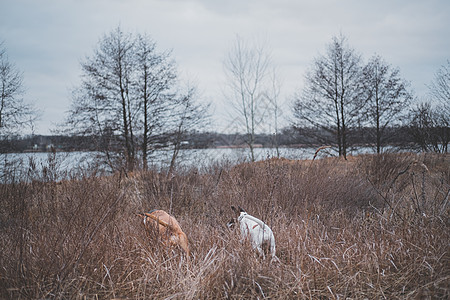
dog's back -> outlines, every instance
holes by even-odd
[[[253,247],[257,249],[262,255],[263,253],[262,248],[266,245],[269,247],[272,257],[274,257],[276,252],[275,245],[275,240],[273,232],[269,226],[262,221],[257,218],[250,215],[245,212],[241,212],[238,219],[242,236],[250,236]]]
[[[182,230],[180,225],[177,220],[166,212],[162,210],[153,210],[148,213],[141,214],[144,218],[143,222],[147,229],[147,230],[152,231],[153,229],[157,229],[158,236],[162,238],[165,241],[172,245],[179,245],[186,253],[189,258],[189,251],[188,240],[186,234]]]
[[[144,213],[144,224],[147,225],[158,225],[159,232],[162,234],[169,234],[172,233],[167,231],[177,231],[177,229],[181,229],[181,227],[176,219],[163,210],[153,210],[148,213]],[[165,224],[169,224],[166,227]]]

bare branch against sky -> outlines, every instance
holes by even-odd
[[[450,57],[450,17],[450,0],[436,0],[363,1],[357,0],[292,1],[284,0],[219,1],[201,0],[175,1],[149,0],[113,1],[102,0],[84,1],[69,0],[61,1],[39,0],[0,0],[0,39],[4,44],[10,59],[24,74],[25,99],[34,102],[43,113],[41,120],[36,126],[35,133],[49,134],[52,127],[63,119],[63,113],[69,109],[70,90],[80,82],[80,63],[91,51],[103,34],[120,25],[125,31],[148,33],[162,49],[173,49],[173,57],[177,61],[181,76],[198,83],[199,91],[205,102],[214,102],[216,131],[227,126],[227,120],[223,114],[224,102],[222,89],[226,81],[222,67],[222,63],[236,34],[247,36],[261,33],[267,36],[273,50],[273,59],[283,80],[283,89],[279,98],[285,99],[302,88],[306,68],[333,36],[341,33],[348,37],[349,43],[366,58],[378,54],[400,70],[406,80],[411,81],[413,90],[419,98],[427,96],[427,84],[432,80],[435,73]]]

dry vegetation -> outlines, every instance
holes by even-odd
[[[154,172],[85,178],[60,182],[48,181],[48,173],[28,183],[0,185],[0,298],[41,298],[222,299],[262,298],[281,299],[407,299],[450,298],[449,212],[450,155],[385,154],[350,157],[347,162],[334,158],[311,161],[294,161],[275,159],[235,166],[218,165],[202,171],[185,170],[171,176]],[[258,258],[247,242],[241,242],[237,232],[227,231],[225,224],[232,215],[231,204],[238,204],[270,225],[276,237],[278,262]],[[169,250],[149,241],[135,213],[147,211],[153,208],[163,209],[174,214],[189,237],[192,254],[189,264],[179,249]]]

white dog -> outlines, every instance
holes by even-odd
[[[250,215],[246,212],[240,207],[238,209],[233,206],[230,206],[233,210],[238,216],[237,220],[239,224],[242,237],[246,237],[249,236],[253,249],[256,248],[259,253],[264,257],[265,257],[262,247],[263,247],[263,244],[268,244],[272,258],[276,258],[275,254],[276,252],[274,235],[270,227],[262,221],[257,218]],[[236,219],[233,218],[227,225],[230,229],[234,224]]]

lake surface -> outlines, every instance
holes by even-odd
[[[21,178],[25,178],[38,179],[43,177],[47,180],[57,180],[69,176],[87,175],[89,171],[95,168],[95,156],[99,153],[93,152],[56,152],[56,154],[40,152],[33,153],[24,153],[0,154],[0,177],[2,182],[16,181]],[[184,168],[195,167],[200,170],[216,164],[224,164],[222,163],[234,164],[251,161],[250,150],[246,148],[211,148],[209,149],[184,149],[180,151],[177,161],[177,166]],[[289,159],[312,159],[317,148],[279,148],[279,156]],[[159,170],[167,168],[170,164],[172,153],[171,151],[159,151],[154,154],[149,162],[150,166]],[[254,151],[256,160],[261,160],[278,156],[276,148],[255,148]],[[335,153],[326,149],[320,152],[318,157],[325,157],[335,155]],[[371,148],[363,148],[355,152],[350,152],[349,154],[365,153],[373,151]]]

